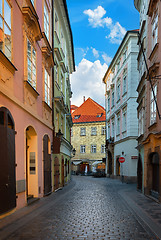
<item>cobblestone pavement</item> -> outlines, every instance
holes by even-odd
[[[34,209],[27,215],[22,216],[14,222],[4,226],[0,230],[0,236],[4,236],[3,233],[6,233],[5,238],[0,238],[0,239],[15,240],[24,240],[28,239],[39,240],[44,240],[48,239],[53,240],[73,240],[71,239],[80,240],[92,240],[96,239],[105,240],[111,239],[112,240],[145,240],[160,239],[155,237],[151,231],[142,221],[138,219],[130,208],[127,203],[118,192],[126,190],[131,187],[116,180],[105,178],[94,178],[90,177],[74,176],[73,179],[74,184],[66,190],[59,191],[59,192],[50,196],[44,200],[43,205],[39,204],[39,207]]]

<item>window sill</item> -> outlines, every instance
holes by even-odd
[[[15,67],[12,63],[0,49],[0,61],[14,76],[15,71],[17,71],[16,67]]]
[[[128,130],[123,130],[122,133],[126,133],[127,131]]]
[[[153,57],[159,46],[159,43],[156,43],[152,50],[151,55],[150,53],[149,60],[151,61]]]
[[[33,88],[33,87],[27,80],[23,81],[25,82],[25,86],[34,96],[36,99],[40,94],[35,90],[37,89]]]
[[[97,136],[97,134],[91,134],[91,136]]]
[[[43,100],[43,105],[47,110],[51,112],[52,110],[51,106],[49,105],[44,101]]]
[[[125,93],[124,92],[122,96],[123,98],[126,94],[127,96],[127,91]]]
[[[155,121],[154,123],[150,124],[151,125],[147,128],[150,129],[156,126],[157,122]]]
[[[120,100],[121,99],[117,100],[117,102],[115,103],[119,104]]]

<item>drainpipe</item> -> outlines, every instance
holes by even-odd
[[[54,117],[54,66],[52,69],[52,116],[53,132],[53,137],[54,139],[55,132]],[[54,0],[52,0],[52,54],[54,60]]]

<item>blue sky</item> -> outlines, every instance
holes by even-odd
[[[104,105],[104,86],[102,82],[102,79],[106,71],[120,44],[123,37],[127,30],[139,29],[139,14],[135,8],[133,0],[67,0],[67,3],[70,21],[73,34],[74,47],[75,57],[76,71],[71,78],[73,95],[72,104],[79,105],[82,103],[83,96],[90,97],[102,105]],[[90,89],[92,86],[97,89],[96,93]]]

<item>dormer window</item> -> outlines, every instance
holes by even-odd
[[[101,116],[102,118],[103,113],[99,113],[99,115],[98,113],[96,117],[100,118]]]
[[[80,115],[76,115],[75,114],[74,119],[79,119],[80,117]]]

